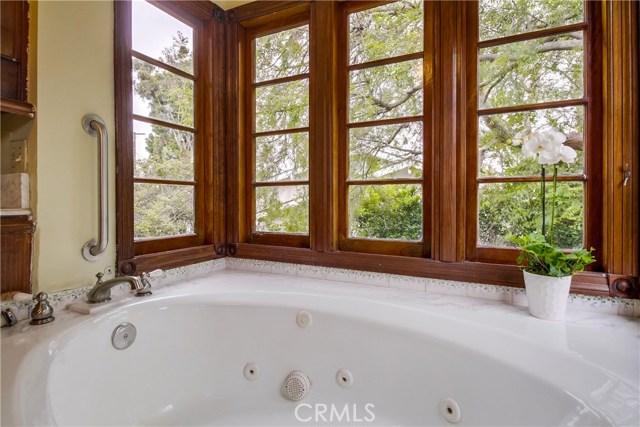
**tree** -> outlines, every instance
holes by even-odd
[[[479,109],[582,97],[583,87],[583,32],[578,32],[485,48],[479,52]],[[261,231],[308,233],[308,186],[286,185],[286,181],[303,181],[309,178],[308,132],[300,132],[258,137],[255,141],[255,180],[270,185],[256,187],[256,230]],[[579,160],[564,173],[579,174],[583,172],[583,140],[584,112],[581,106],[481,116],[479,126],[479,171],[481,176],[535,176],[539,174],[538,164],[522,157],[520,146],[530,132],[552,126],[567,134],[570,146],[579,151]],[[351,71],[347,77],[349,89],[348,119],[351,123],[398,117],[419,116],[423,113],[423,60],[417,59]],[[421,177],[424,159],[422,122],[417,121],[383,126],[354,127],[349,132],[349,180],[359,180],[404,177]],[[348,63],[355,64],[417,52],[423,49],[423,8],[420,0],[401,0],[349,15]],[[422,187],[414,185],[351,185],[349,200],[349,229],[354,237],[419,240],[422,232]],[[479,236],[481,244],[504,246],[507,232],[519,234],[540,229],[538,186],[534,184],[482,184],[479,193]],[[583,0],[480,0],[480,38],[488,39],[583,21]],[[135,92],[148,102],[153,117],[188,126],[193,126],[193,90],[189,81],[140,61],[135,61]],[[309,79],[299,79],[285,83],[257,86],[255,92],[256,132],[303,128],[309,125]],[[304,25],[255,39],[256,83],[309,72],[309,27]],[[148,157],[136,163],[136,175],[192,180],[192,168],[193,134],[155,126],[146,140]],[[136,222],[145,233],[175,233],[187,230],[191,196],[173,190],[162,195],[159,188],[146,186],[136,193],[141,207]],[[567,247],[580,247],[582,236],[582,187],[577,184],[561,183],[557,240]],[[191,70],[191,53],[183,36],[177,33],[173,45],[163,51],[162,61],[184,70]]]
[[[479,109],[578,98],[583,96],[583,36],[580,32],[558,35],[482,49],[479,53]],[[578,161],[562,172],[568,174],[582,174],[584,166],[583,134],[584,124],[584,112],[582,107],[561,108],[481,116],[479,130],[479,171],[481,176],[537,176],[540,172],[540,166],[531,159],[525,159],[521,153],[521,143],[532,132],[553,126],[568,136],[568,145],[579,152]],[[502,183],[482,185],[479,192],[479,238],[481,245],[506,246],[504,236],[509,232],[522,235],[541,230],[540,204],[537,184]],[[483,40],[579,22],[583,19],[583,0],[542,0],[533,2],[524,0],[481,0],[480,5],[480,35]],[[567,248],[582,247],[583,197],[581,184],[560,184],[562,195],[558,200],[559,223],[557,244]]]
[[[138,238],[163,236],[190,233],[194,231],[194,200],[193,187],[189,186],[139,183],[135,185],[134,235]],[[146,62],[133,58],[134,82],[134,93],[148,108],[146,114],[150,117],[190,127],[194,126],[193,99],[193,82],[168,71],[156,67]],[[193,133],[162,126],[153,125],[145,140],[146,153],[136,157],[134,176],[144,178],[159,178],[175,180],[194,180],[193,161],[194,137]],[[173,44],[163,50],[160,60],[169,65],[188,72],[192,70],[192,54],[188,47],[188,39],[179,32],[173,37]]]
[[[422,239],[422,200],[420,187],[415,185],[405,185],[395,186],[386,185],[382,186],[371,186],[365,187],[362,201],[353,215],[351,234],[355,237],[374,238],[397,239],[416,241]]]
[[[309,191],[307,185],[287,185],[286,181],[303,181],[309,178],[309,134],[305,131],[292,133],[255,137],[255,180],[259,183],[285,182],[281,186],[255,187],[256,232],[266,232],[309,233]],[[309,79],[300,79],[286,83],[267,85],[255,89],[255,132],[264,132],[303,128],[309,126]],[[260,82],[307,73],[309,69],[309,25],[305,25],[257,38],[255,42],[255,81]]]

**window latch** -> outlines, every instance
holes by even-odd
[[[623,186],[625,186],[626,187],[631,177],[631,171],[629,165],[629,163],[628,163],[625,165],[624,176]]]

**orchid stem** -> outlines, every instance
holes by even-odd
[[[542,216],[542,234],[544,238],[546,235],[546,202],[545,179],[545,166],[541,165],[541,194]]]
[[[551,222],[549,236],[549,242],[553,247],[554,243],[554,224],[556,199],[557,179],[558,170],[557,165],[554,165],[553,180],[552,195],[551,218]]]

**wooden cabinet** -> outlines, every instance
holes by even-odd
[[[27,60],[28,36],[28,1],[8,1],[2,0],[0,4],[1,38],[0,46],[1,64],[1,97],[26,102]]]
[[[27,103],[27,68],[29,25],[29,3],[25,0],[1,0],[0,5],[0,21],[1,25],[0,42],[0,73],[1,77],[0,88],[0,109],[5,112],[34,116],[34,107]]]
[[[12,291],[18,291],[27,293],[31,293],[31,280],[32,246],[34,229],[35,227],[31,216],[26,215],[22,216],[9,216],[0,218],[1,224],[0,229],[1,233],[0,240],[0,281],[1,293]]]

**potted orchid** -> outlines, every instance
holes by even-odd
[[[526,236],[516,236],[510,235],[506,238],[520,248],[520,254],[517,260],[518,264],[524,266],[524,279],[530,315],[547,320],[563,320],[566,310],[572,275],[583,270],[585,266],[595,261],[592,253],[594,249],[582,249],[567,253],[556,246],[554,233],[555,229],[556,200],[558,169],[562,164],[571,164],[576,160],[577,154],[575,150],[565,144],[566,135],[553,128],[544,131],[532,133],[522,146],[522,151],[525,156],[536,159],[541,166],[541,194],[542,228],[541,233],[533,233]],[[553,172],[551,200],[550,226],[546,228],[546,170],[547,166],[553,166]]]

